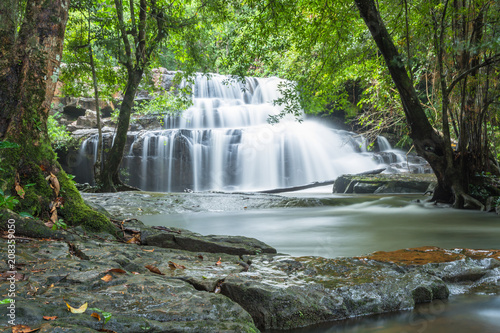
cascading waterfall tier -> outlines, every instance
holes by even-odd
[[[267,122],[269,115],[277,115],[282,110],[272,102],[280,96],[278,86],[282,80],[275,78],[247,78],[245,82],[228,82],[228,77],[218,75],[204,76],[200,75],[195,78],[193,90],[193,105],[179,116],[169,116],[164,119],[164,128],[152,131],[144,131],[129,134],[130,145],[124,158],[123,165],[129,175],[129,183],[144,190],[159,191],[183,191],[187,189],[198,191],[212,190],[231,191],[253,191],[302,185],[317,181],[333,180],[341,174],[362,172],[378,168],[382,161],[373,158],[373,154],[366,152],[362,139],[349,132],[329,128],[316,121],[306,119],[300,123],[292,119],[284,119],[278,124],[272,125]],[[82,155],[95,152],[96,138],[92,136],[82,144]]]

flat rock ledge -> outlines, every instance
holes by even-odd
[[[1,240],[0,251],[2,256],[0,288],[6,292],[14,283],[15,289],[15,323],[40,328],[39,332],[93,332],[104,329],[117,332],[255,332],[268,329],[283,330],[354,317],[410,309],[418,303],[447,298],[450,293],[477,292],[500,294],[500,250],[443,249],[432,247],[386,252],[378,252],[362,257],[328,259],[319,257],[294,257],[275,253],[274,249],[256,240],[244,238],[238,239],[222,236],[207,236],[204,244],[181,246],[180,238],[189,238],[189,231],[168,228],[156,229],[145,226],[137,220],[124,220],[123,230],[135,235],[134,239],[142,244],[130,244],[87,238],[74,229],[62,240],[17,238],[15,252],[15,283],[8,279],[13,269],[8,266],[8,244],[6,239]],[[76,309],[87,302],[89,308],[83,313],[70,313],[65,301]],[[10,310],[4,304],[0,309],[0,315],[6,319]],[[108,322],[104,323],[104,312],[111,314]],[[229,249],[228,244],[236,244],[239,250]],[[100,314],[101,320],[91,316],[93,312]],[[190,235],[202,241],[206,236]],[[2,320],[0,327],[7,327],[7,320]],[[210,247],[211,242],[225,245]],[[49,321],[44,316],[58,318]]]
[[[412,174],[401,173],[399,174],[371,174],[349,175],[343,175],[337,178],[334,183],[332,192],[337,193],[352,194],[350,193],[363,194],[371,193],[378,194],[401,193],[424,193],[428,191],[433,191],[437,183],[437,180],[434,174]]]

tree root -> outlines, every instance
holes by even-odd
[[[485,207],[480,201],[465,193],[460,193],[456,195],[454,206],[456,208],[475,209],[479,209],[480,211],[484,211]],[[459,205],[457,208],[457,204]]]

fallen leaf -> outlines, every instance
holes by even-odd
[[[52,228],[52,227],[54,224],[54,222],[50,221],[44,223],[47,227]]]
[[[136,275],[140,275],[140,273],[138,272],[132,272],[132,274]]]
[[[60,185],[58,180],[56,176],[52,173],[50,173],[50,175],[46,178],[49,182],[50,183],[50,187],[53,189],[56,196],[56,198],[59,194],[60,190]]]
[[[111,319],[112,315],[113,314],[102,310],[98,308],[90,308],[87,310],[92,311],[97,311],[101,313],[101,314],[94,312],[91,315],[91,316],[97,318],[100,322],[101,318],[104,318],[104,324],[105,324]]]
[[[197,255],[198,259],[203,260],[204,259],[203,255],[199,254]]]
[[[50,321],[54,320],[58,318],[57,316],[43,316],[43,319],[46,320]]]
[[[111,272],[125,274],[126,272],[125,270],[118,268],[114,268],[109,270],[106,272]]]
[[[148,252],[154,252],[154,249],[149,250],[143,249],[143,251]]]
[[[54,210],[51,215],[50,220],[54,223],[56,223],[58,221],[57,210]]]
[[[168,262],[170,268],[173,269],[186,269],[186,267],[184,266],[171,261]]]
[[[40,329],[41,328],[32,329],[31,327],[24,325],[14,325],[16,326],[12,326],[12,333],[27,333],[36,331]]]
[[[106,282],[108,282],[112,280],[113,279],[112,275],[108,274],[106,275],[100,279]]]
[[[140,233],[136,234],[130,239],[125,243],[132,244],[140,244],[140,234],[138,234]]]
[[[17,193],[21,199],[24,199],[25,192],[23,188],[17,183],[15,185],[15,189]]]
[[[221,266],[222,262],[221,261],[221,257],[219,257],[219,259],[216,263],[217,266]]]
[[[150,265],[146,265],[145,268],[146,268],[152,272],[153,273],[159,274],[162,275],[166,275],[160,271],[157,267]]]
[[[218,281],[214,290],[214,294],[215,292],[216,294],[221,292],[221,287],[224,282],[224,280],[220,280],[222,281]]]
[[[82,306],[78,308],[74,308],[71,306],[65,301],[65,302],[67,306],[69,311],[73,313],[84,313],[86,311],[88,304],[87,302],[82,305]]]

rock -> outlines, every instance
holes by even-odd
[[[63,108],[63,114],[66,115],[69,120],[75,120],[79,118],[80,116],[84,116],[85,114],[86,109],[79,107],[78,107],[75,105],[68,105]]]
[[[333,193],[374,193],[378,194],[395,193],[424,193],[437,182],[434,174],[419,174],[399,173],[397,174],[356,175],[344,175],[337,178],[333,186]]]
[[[214,253],[224,253],[234,255],[239,255],[265,253],[276,253],[276,249],[271,247],[266,244],[255,239],[241,236],[216,236],[214,235],[202,236],[184,229],[174,228],[167,228],[171,231],[159,230],[144,226],[141,231],[141,244],[166,248],[179,249],[194,252],[200,251]]]
[[[16,322],[47,332],[94,332],[103,328],[123,333],[147,330],[157,332],[256,332],[260,329],[292,329],[321,322],[412,308],[415,304],[436,299],[446,299],[456,284],[500,294],[499,280],[500,250],[479,251],[462,249],[445,250],[431,247],[387,252],[379,252],[364,257],[327,259],[319,257],[295,257],[273,254],[239,255],[201,251],[195,252],[154,246],[96,241],[82,235],[66,241],[30,240],[16,243],[17,282],[16,287]],[[139,220],[126,220],[123,225],[126,230],[147,233],[147,228]],[[91,317],[91,312],[111,312],[111,319],[106,324]],[[205,243],[229,243],[235,239],[224,236],[208,236]],[[87,302],[89,309],[83,314],[74,314],[68,311],[65,302],[76,308]],[[7,239],[1,239],[0,255],[6,258],[8,254]],[[170,228],[161,233],[176,235],[191,232]],[[7,290],[10,283],[3,272],[0,288]],[[44,323],[42,316],[58,316],[56,320]],[[0,261],[0,267],[5,273],[9,268],[6,261]],[[0,315],[6,316],[8,310],[6,306],[0,308]],[[260,242],[252,240],[252,246],[261,246]],[[2,321],[0,327],[6,327],[8,321]],[[193,233],[192,238],[206,238]]]
[[[447,287],[443,281],[433,276],[412,271],[398,273],[392,266],[372,261],[365,261],[349,258],[335,259],[313,258],[309,257],[295,258],[277,256],[268,258],[261,256],[253,260],[249,271],[228,276],[222,285],[222,293],[243,306],[252,316],[258,329],[288,329],[310,325],[318,322],[345,319],[356,316],[395,311],[413,307],[416,303],[448,297]],[[421,295],[425,289],[425,298]]]
[[[180,257],[185,258],[184,262],[200,260],[190,253],[182,252],[173,252],[156,248],[153,252],[145,252],[141,247],[116,243],[80,242],[71,243],[73,247],[79,250],[79,254],[75,254],[66,243],[41,241],[34,241],[29,243],[17,243],[19,271],[23,270],[24,280],[16,282],[16,323],[37,327],[44,324],[41,316],[58,316],[56,320],[50,323],[50,328],[44,327],[46,331],[60,327],[70,330],[79,327],[79,331],[93,332],[102,328],[119,332],[139,332],[145,330],[160,332],[257,332],[252,319],[241,307],[223,295],[196,290],[191,284],[175,277],[176,271],[169,268],[167,262],[178,261]],[[76,308],[87,302],[89,308],[97,308],[112,314],[111,319],[105,324],[89,315],[96,310],[88,310],[82,314],[73,314],[68,311],[65,302]],[[143,269],[139,272],[109,272],[110,268],[121,269],[135,262],[140,262],[137,266]],[[164,275],[155,274],[144,268],[148,264],[157,266]],[[208,276],[211,268],[204,263],[200,265]],[[6,316],[8,309],[4,306],[0,310],[0,315]],[[4,288],[9,281],[1,281]],[[0,325],[5,326],[8,321],[3,321]],[[2,244],[3,249],[7,248],[6,244]],[[214,256],[210,262],[217,260]],[[111,276],[103,280],[106,275]]]

